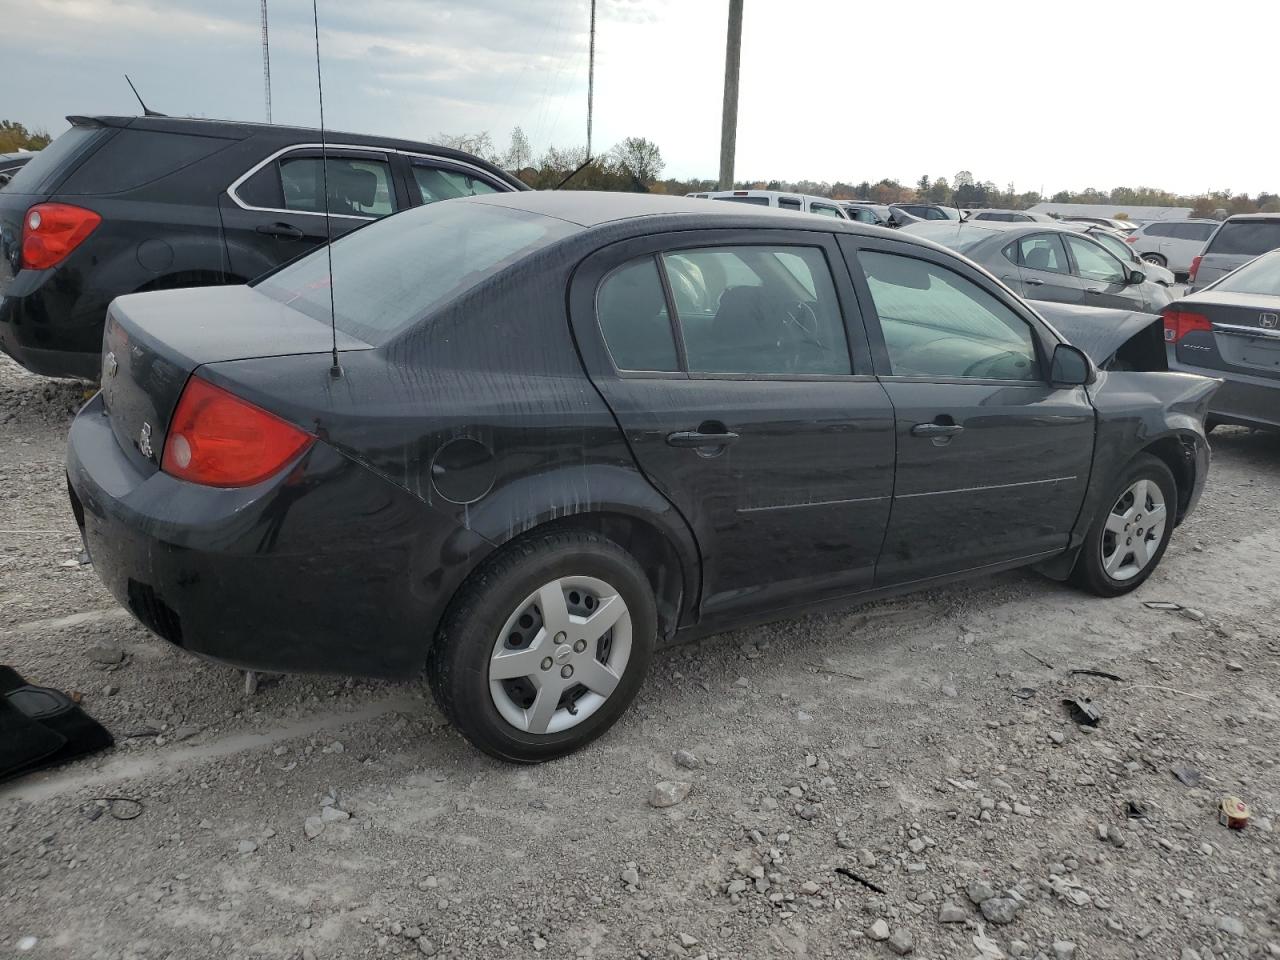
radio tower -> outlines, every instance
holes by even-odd
[[[267,0],[261,0],[261,37],[263,61],[265,113],[267,123],[272,124],[271,84],[269,44]]]

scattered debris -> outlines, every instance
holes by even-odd
[[[889,946],[897,955],[904,956],[911,954],[914,949],[913,939],[911,934],[906,928],[899,928],[893,932],[888,941]]]
[[[686,781],[660,781],[654,785],[649,802],[654,808],[664,808],[673,806],[681,802],[689,795],[692,784]]]
[[[886,921],[882,919],[876,919],[866,931],[866,935],[871,939],[877,941],[884,941],[890,938],[890,929]]]
[[[1048,669],[1054,669],[1053,665],[1034,654],[1025,648],[1021,648],[1022,652]]]
[[[1182,609],[1181,605],[1177,603],[1168,601],[1146,601],[1142,604],[1149,609],[1160,610],[1177,611]]]
[[[698,769],[702,767],[702,760],[692,752],[685,749],[674,751],[673,758],[675,763],[679,766],[686,769]]]
[[[133,798],[118,796],[93,797],[91,801],[97,805],[98,813],[90,815],[90,820],[96,820],[104,809],[116,820],[126,821],[136,819],[142,814],[144,809],[142,801]]]
[[[1091,669],[1073,669],[1068,672],[1072,675],[1092,676],[1119,682],[1126,682],[1124,677],[1109,672]]]
[[[852,880],[873,891],[882,895],[886,894],[885,890],[874,882],[863,877],[851,870],[843,866],[836,866],[835,872]]]
[[[1249,807],[1240,799],[1234,796],[1224,796],[1221,801],[1219,807],[1219,823],[1232,829],[1244,829],[1248,824],[1250,817]]]
[[[1013,695],[1018,698],[1024,700],[1028,700],[1035,696],[1037,691],[1035,687],[1022,687],[1014,691]]]
[[[1065,698],[1062,702],[1068,709],[1072,721],[1080,725],[1095,727],[1100,723],[1102,716],[1095,706],[1090,698]]]
[[[1201,772],[1196,768],[1186,765],[1178,765],[1171,769],[1172,775],[1187,787],[1195,787],[1200,784],[1202,777]]]

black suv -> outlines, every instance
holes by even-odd
[[[105,308],[118,295],[151,290],[245,282],[326,241],[326,223],[320,136],[317,130],[248,123],[157,117],[69,117],[72,128],[31,159],[0,193],[0,348],[28,369],[44,375],[98,379]],[[504,171],[468,153],[423,143],[331,132],[327,134],[329,220],[335,237],[382,216],[441,199],[523,189],[523,185]]]

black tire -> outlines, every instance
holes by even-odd
[[[657,615],[652,589],[642,568],[622,547],[596,533],[572,530],[526,537],[507,545],[470,577],[452,601],[428,657],[427,671],[433,695],[444,714],[472,744],[495,758],[514,763],[540,763],[576,751],[605,732],[629,706],[643,682],[656,643]],[[565,731],[535,735],[507,723],[495,705],[489,689],[489,663],[499,633],[524,599],[552,579],[584,575],[608,582],[625,602],[631,621],[631,651],[617,686],[594,713]]]
[[[1162,255],[1151,253],[1141,254],[1140,258],[1145,262],[1151,263],[1158,266],[1167,268],[1167,261]]]
[[[1168,545],[1175,523],[1177,507],[1177,487],[1173,475],[1165,463],[1150,454],[1140,454],[1131,461],[1114,483],[1086,537],[1072,574],[1072,583],[1101,597],[1114,597],[1130,592],[1142,584],[1158,566]],[[1107,520],[1118,501],[1135,482],[1142,479],[1156,483],[1163,497],[1166,510],[1166,518],[1162,537],[1144,568],[1128,579],[1122,580],[1113,578],[1106,570],[1103,563],[1103,545]]]

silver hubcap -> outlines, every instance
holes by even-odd
[[[630,613],[619,593],[606,582],[591,577],[565,577],[545,584],[519,604],[496,639],[489,664],[489,687],[492,701],[503,718],[515,728],[532,734],[553,734],[583,722],[604,704],[623,676],[631,653],[632,631]]]
[[[1156,483],[1143,479],[1135,482],[1118,499],[1107,518],[1101,544],[1102,563],[1105,571],[1113,580],[1124,581],[1137,575],[1146,568],[1162,542],[1167,521],[1167,510],[1162,492]]]

